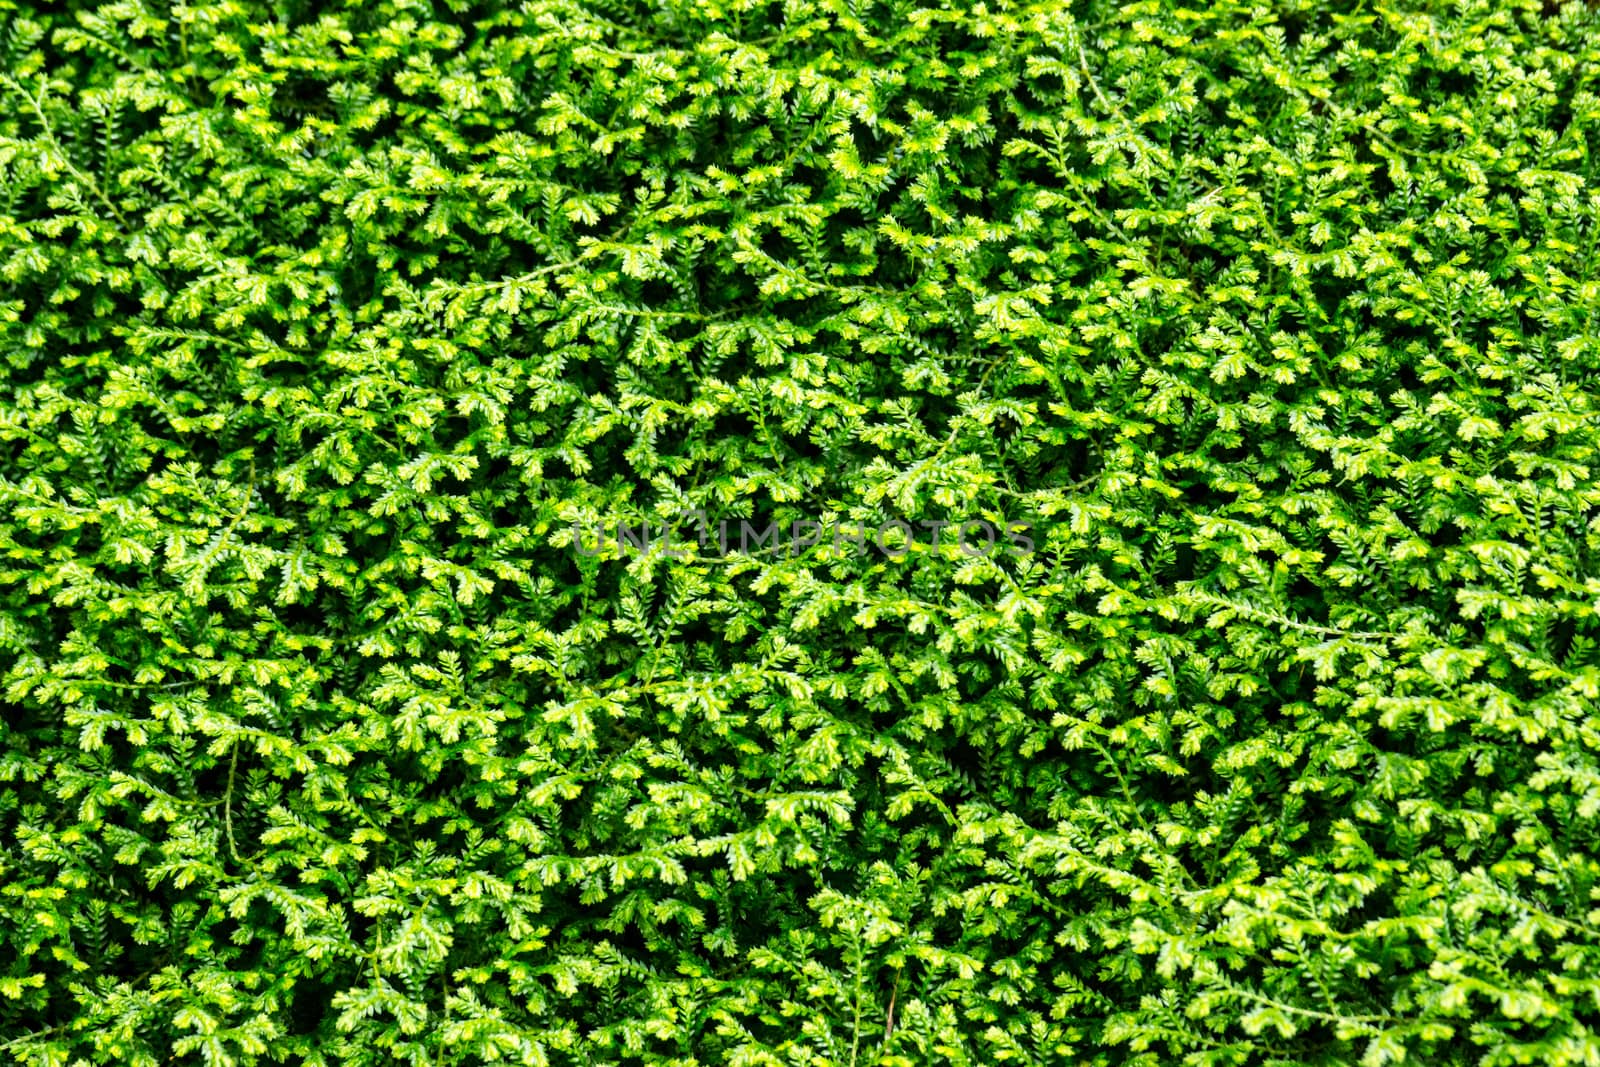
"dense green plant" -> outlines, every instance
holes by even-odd
[[[1600,14],[1578,2],[891,0],[391,0],[0,5],[0,1052],[18,1064],[1089,1065],[1600,1064],[1600,479]],[[675,519],[690,508],[737,520],[1029,519],[1038,552],[978,559],[944,548],[689,558],[574,550],[574,526]]]

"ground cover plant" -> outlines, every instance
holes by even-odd
[[[0,3],[0,1054],[15,1064],[778,1066],[1600,1064],[1600,482],[1600,173],[1600,12],[1537,0],[1069,0],[415,0]],[[690,516],[779,534],[749,551],[664,551],[649,533]],[[1031,551],[966,552],[951,534],[966,522],[1023,523]],[[793,548],[803,523],[869,535]]]

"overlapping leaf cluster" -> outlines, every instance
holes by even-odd
[[[1600,481],[1600,173],[1600,15],[1575,2],[888,0],[386,0],[159,3],[0,4],[0,1051],[19,1064],[1101,1065],[1600,1064]],[[977,558],[922,545],[901,560],[850,548],[686,560],[573,547],[574,525],[670,520],[693,508],[736,521],[1032,520],[1037,553]]]

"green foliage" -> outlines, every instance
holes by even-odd
[[[1600,13],[1574,1],[1038,0],[528,0],[200,0],[0,6],[0,1049],[16,1064],[479,1064],[782,1067],[1600,1064],[1600,328]],[[951,548],[690,559],[575,551],[573,525],[672,520],[694,507],[718,517],[839,522],[1028,517],[1036,554],[972,560]]]

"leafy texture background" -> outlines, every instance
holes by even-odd
[[[1600,406],[1600,15],[1581,3],[1437,2],[662,0],[0,3],[0,1052],[18,1064],[1044,1065],[1600,1064],[1600,650],[1596,446]],[[737,520],[1031,519],[1038,552],[981,559],[924,546],[902,561],[847,550],[694,561],[573,550],[573,524],[672,518],[689,507]]]

